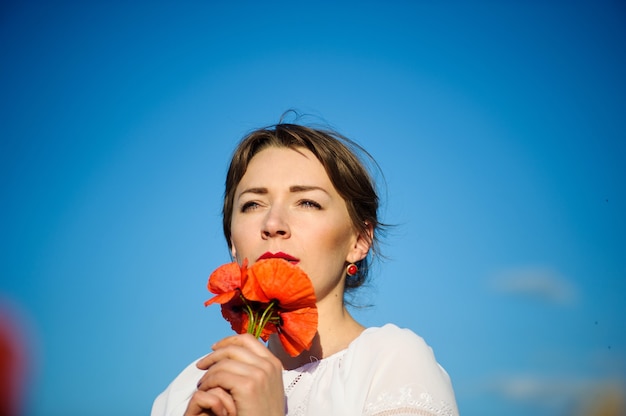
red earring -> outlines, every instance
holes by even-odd
[[[358,267],[353,263],[352,263],[347,266],[346,271],[347,275],[352,277],[352,276],[356,275],[358,271]]]

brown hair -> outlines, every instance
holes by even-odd
[[[371,246],[370,253],[377,253],[379,227],[378,214],[379,200],[373,180],[364,163],[356,154],[362,154],[375,164],[372,157],[359,145],[335,131],[318,129],[296,124],[281,123],[254,131],[243,138],[235,150],[226,176],[223,211],[223,230],[227,243],[231,245],[231,221],[236,187],[244,175],[252,158],[263,149],[270,147],[305,148],[312,152],[324,167],[333,185],[345,202],[354,227],[362,235],[369,239],[371,229]],[[348,276],[346,283],[346,290],[361,286],[367,277],[370,254],[358,263],[359,271],[355,276]]]

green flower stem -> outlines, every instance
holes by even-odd
[[[276,300],[272,300],[263,311],[260,317],[258,315],[258,311],[256,311],[253,304],[241,295],[240,296],[242,302],[245,307],[244,312],[248,315],[249,319],[248,325],[246,329],[246,332],[254,335],[258,340],[268,322],[278,323],[281,319],[273,312],[278,302]]]
[[[249,320],[249,321],[247,329],[247,333],[254,333],[253,329],[255,328],[256,322],[256,315],[248,301],[244,297],[240,295],[244,305],[245,305],[247,316],[248,314]]]
[[[266,325],[270,320],[272,317],[272,312],[276,304],[276,300],[272,300],[264,311],[260,319],[259,320],[255,334],[254,334],[257,339],[260,337],[263,330]]]

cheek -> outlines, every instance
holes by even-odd
[[[247,227],[239,221],[232,221],[231,224],[231,237],[230,241],[231,245],[231,254],[239,260],[238,256],[243,253],[246,249],[246,242],[251,240],[249,233],[252,227]],[[248,235],[245,233],[248,232]]]
[[[319,241],[327,250],[331,251],[338,256],[344,257],[351,246],[354,234],[351,227],[345,225],[345,221],[337,221],[335,222],[327,221],[323,225],[316,228],[317,241]]]
[[[241,240],[247,232],[249,234],[254,223],[252,219],[248,216],[243,215],[235,213],[231,218],[230,226],[231,230],[231,238],[235,240]]]

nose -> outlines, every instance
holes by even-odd
[[[287,215],[282,208],[274,206],[267,212],[262,228],[262,239],[277,238],[290,238],[290,230],[287,219]]]

